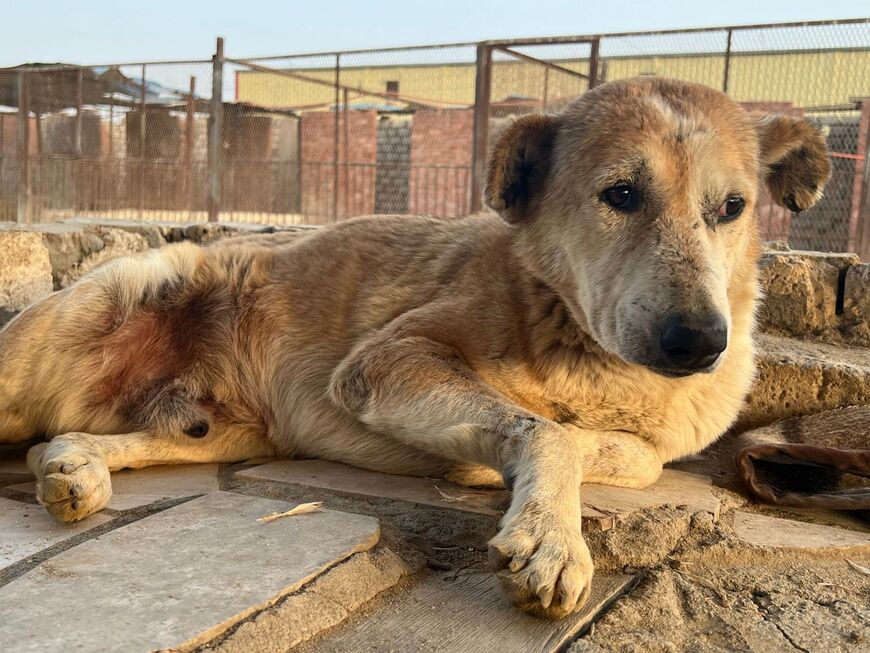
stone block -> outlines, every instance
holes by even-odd
[[[736,428],[742,430],[768,424],[797,415],[807,415],[849,406],[870,404],[870,350],[803,341],[768,335],[759,335],[757,339],[757,356],[758,377],[748,397],[748,403],[738,420]]]
[[[56,520],[40,505],[18,502],[0,496],[0,569],[7,567],[47,548],[70,539],[112,520],[111,516],[104,514],[94,514],[79,522],[72,524],[64,524]],[[15,650],[7,648],[0,646],[4,650]]]
[[[834,254],[815,252],[790,251],[786,252],[769,252],[761,257],[760,280],[765,294],[759,309],[759,320],[764,329],[773,333],[797,336],[816,335],[837,327],[838,319],[836,312],[840,272],[859,262],[855,254]]]
[[[257,518],[292,507],[285,502],[219,491],[150,516],[64,551],[0,588],[0,604],[4,605],[0,642],[0,650],[18,652],[60,650],[95,651],[143,651],[159,649],[190,649],[217,638],[240,622],[298,591],[326,570],[360,552],[370,550],[380,538],[377,519],[329,510],[260,524]]]
[[[746,543],[764,547],[810,549],[833,549],[858,547],[870,555],[870,533],[861,532],[817,524],[796,521],[763,515],[739,511],[735,513],[733,527],[736,536]]]
[[[52,272],[49,253],[40,234],[16,229],[1,229],[0,234],[0,290],[0,325],[32,303],[52,293]]]
[[[112,496],[107,508],[122,511],[148,505],[161,500],[196,496],[219,490],[217,475],[219,464],[190,464],[158,466],[134,470],[123,470],[112,474]],[[26,482],[16,485],[11,485],[10,489],[35,495],[35,482]]]

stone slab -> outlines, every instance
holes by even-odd
[[[0,485],[9,485],[26,482],[34,477],[27,466],[25,460],[4,460],[0,461]]]
[[[757,356],[758,377],[748,397],[748,403],[738,420],[734,430],[742,431],[798,415],[806,415],[849,406],[870,404],[870,349],[838,346],[761,334],[757,336]]]
[[[590,598],[579,613],[560,621],[549,621],[534,617],[517,610],[502,595],[494,575],[489,573],[464,574],[452,581],[450,574],[431,576],[409,591],[392,597],[363,619],[355,619],[313,642],[302,647],[300,651],[322,653],[340,651],[344,653],[359,653],[375,651],[437,651],[441,653],[547,653],[563,650],[567,644],[591,625],[612,603],[635,584],[635,577],[623,575],[595,575]]]
[[[370,549],[379,540],[379,525],[375,518],[332,511],[282,519],[269,523],[258,523],[256,518],[291,508],[290,503],[218,491],[129,524],[63,552],[0,588],[0,605],[4,605],[0,642],[0,651],[139,651],[192,646],[209,641],[240,621],[295,591],[330,567],[356,553]]]
[[[870,534],[834,527],[796,521],[739,511],[735,513],[733,529],[737,537],[749,544],[766,547],[789,548],[838,548],[864,546],[870,554]]]
[[[189,464],[187,465],[157,466],[135,470],[124,470],[111,474],[113,495],[107,508],[122,511],[147,505],[165,499],[196,496],[219,490],[218,474],[219,464]],[[35,482],[27,482],[9,486],[10,489],[35,495]]]
[[[0,267],[0,310],[7,317],[13,313],[22,310],[35,301],[48,295],[53,290],[52,273],[48,252],[39,233],[28,232],[17,229],[13,231],[0,231],[0,259],[4,263]]]
[[[581,496],[585,507],[591,507],[606,514],[624,514],[664,505],[685,505],[695,510],[709,512],[718,520],[720,509],[720,500],[713,495],[711,479],[708,477],[672,469],[665,469],[655,484],[643,489],[637,489],[591,484],[583,484]]]
[[[509,500],[509,493],[504,490],[488,490],[467,488],[442,479],[435,479],[379,473],[338,463],[320,460],[281,460],[235,473],[237,478],[259,481],[266,481],[320,488],[357,496],[385,498],[475,513],[499,516]]]
[[[330,569],[318,577],[301,592],[293,594],[245,621],[225,634],[197,649],[213,652],[234,653],[253,651],[260,653],[283,653],[329,628],[336,626],[352,616],[357,609],[380,593],[392,587],[400,580],[415,570],[389,549],[380,546],[374,550],[356,554],[345,562]]]
[[[333,462],[317,460],[283,460],[237,472],[236,476],[243,479],[291,484],[325,489],[352,495],[385,498],[475,513],[500,516],[509,501],[509,493],[504,490],[491,490],[466,488],[444,480],[386,474],[361,469]],[[706,510],[718,518],[720,501],[712,494],[710,478],[675,470],[664,470],[659,480],[651,487],[641,490],[590,484],[583,485],[581,493],[584,501],[583,516],[586,527],[601,530],[608,530],[613,527],[615,516],[665,504],[688,505],[698,510]]]
[[[40,505],[24,503],[0,497],[0,570],[5,568],[43,550],[94,528],[111,520],[110,516],[103,514],[95,514],[75,524],[64,524],[56,520]]]

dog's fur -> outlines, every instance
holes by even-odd
[[[59,520],[74,521],[106,506],[111,494],[109,471],[163,463],[237,461],[260,455],[319,457],[387,472],[434,475],[448,473],[475,484],[504,471],[515,496],[489,551],[506,591],[517,606],[558,617],[583,604],[593,567],[580,531],[581,481],[640,487],[655,481],[664,462],[702,450],[732,424],[753,381],[753,312],[758,292],[756,266],[759,244],[754,211],[760,179],[765,181],[775,201],[799,211],[815,203],[830,172],[823,138],[799,118],[750,116],[720,92],[683,82],[646,78],[602,85],[580,98],[560,115],[523,116],[504,131],[491,156],[485,198],[495,212],[452,221],[400,216],[360,218],[300,235],[280,234],[228,240],[207,248],[180,244],[110,263],[23,312],[0,334],[0,442],[15,442],[42,435],[51,441],[32,447],[27,460],[37,476],[40,500]],[[717,314],[728,324],[727,351],[706,372],[675,378],[658,362],[660,325],[668,316]],[[636,211],[620,212],[602,202],[601,191],[617,182],[630,182],[643,197]],[[745,199],[745,212],[732,222],[717,224],[717,208],[735,192]]]

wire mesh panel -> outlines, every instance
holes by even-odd
[[[721,88],[751,111],[787,113],[808,118],[827,136],[834,173],[821,202],[805,214],[795,215],[763,198],[759,211],[764,237],[797,247],[839,251],[870,249],[866,153],[870,136],[870,19],[835,22],[532,39],[256,58],[224,58],[221,45],[212,61],[146,63],[82,67],[29,65],[0,70],[0,219],[38,222],[74,217],[204,221],[208,219],[279,224],[332,222],[363,214],[429,214],[452,219],[479,209],[485,155],[506,124],[532,111],[557,111],[598,83],[655,74]]]
[[[0,95],[7,87],[22,91],[0,99],[2,158],[0,165],[0,210],[3,218],[42,222],[77,217],[144,219],[204,219],[205,130],[211,74],[210,63],[188,64],[148,64],[84,67],[71,66],[23,67],[13,72],[0,72]],[[15,188],[15,212],[11,200],[13,184]],[[28,144],[25,151],[19,144],[24,138]],[[5,81],[14,76],[18,82]]]
[[[868,124],[861,118],[870,108],[870,24],[861,21],[843,24],[804,25],[787,27],[741,29],[733,31],[727,92],[751,110],[789,114],[806,118],[818,126],[827,139],[832,162],[832,175],[821,201],[811,209],[796,215],[767,201],[759,210],[767,238],[787,241],[792,248],[834,251],[858,251],[859,212],[862,199]]]
[[[324,223],[359,215],[378,213],[430,213],[448,217],[468,214],[470,210],[470,185],[472,106],[474,101],[474,47],[456,47],[395,49],[235,61],[235,98],[242,106],[255,106],[283,114],[293,146],[281,160],[258,168],[259,184],[266,175],[266,167],[289,172],[283,184],[273,188],[272,193],[288,192],[287,211],[260,216],[271,221]]]

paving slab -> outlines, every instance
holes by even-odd
[[[870,533],[859,532],[835,527],[796,521],[763,515],[739,511],[735,513],[733,526],[735,535],[746,543],[759,546],[783,548],[828,548],[865,547],[870,554]]]
[[[24,503],[0,497],[0,570],[54,545],[61,543],[107,522],[113,518],[105,514],[95,514],[75,524],[64,524],[56,520],[40,505]]]
[[[378,473],[328,461],[314,460],[282,460],[237,472],[236,477],[249,480],[282,483],[326,489],[352,495],[387,498],[443,508],[490,515],[500,516],[509,501],[509,492],[502,490],[491,490],[463,487],[445,480]],[[718,518],[719,502],[712,492],[710,478],[675,470],[664,470],[659,480],[652,486],[642,490],[590,484],[584,485],[581,491],[584,503],[583,516],[585,527],[600,530],[608,530],[613,527],[616,516],[665,504],[688,505],[698,510],[707,510]]]
[[[453,578],[452,574],[432,575],[410,590],[387,599],[364,618],[355,618],[320,638],[300,647],[300,653],[325,653],[329,652],[358,653],[377,651],[436,651],[440,653],[546,653],[563,650],[568,643],[583,632],[606,610],[609,605],[632,587],[637,579],[629,575],[595,576],[590,597],[583,609],[575,615],[560,621],[550,621],[534,617],[517,610],[503,596],[492,573],[472,573]]]
[[[328,511],[263,523],[255,521],[261,516],[290,509],[291,503],[218,491],[145,518],[68,549],[0,588],[0,605],[4,605],[0,639],[1,651],[141,651],[192,646],[211,640],[235,624],[296,591],[323,572],[356,553],[371,549],[379,539],[379,524],[373,517]]]
[[[849,406],[870,404],[870,348],[848,347],[800,340],[763,334],[756,336],[758,354],[757,359],[758,376],[744,408],[734,428],[738,432],[765,425],[797,415],[807,415]]]
[[[461,486],[446,480],[379,473],[339,463],[320,460],[280,460],[237,472],[235,477],[249,480],[273,482],[319,488],[357,496],[385,498],[487,515],[499,516],[509,500],[509,492],[502,490],[486,490]]]
[[[160,500],[196,496],[219,490],[218,474],[219,464],[188,464],[186,465],[158,466],[134,470],[124,470],[111,474],[113,495],[107,508],[121,511],[148,505]],[[9,489],[35,495],[36,490],[34,481],[20,484],[10,485]]]
[[[720,500],[712,493],[712,483],[709,477],[672,469],[665,469],[655,484],[643,489],[635,489],[593,484],[584,484],[580,492],[585,507],[591,507],[606,514],[624,515],[642,509],[652,508],[663,505],[685,505],[695,510],[709,512],[718,520],[720,509]]]
[[[345,562],[330,569],[318,577],[301,592],[293,594],[242,623],[225,634],[195,650],[217,653],[237,653],[251,651],[259,653],[283,653],[329,628],[338,625],[350,617],[355,610],[381,592],[392,587],[402,578],[415,570],[387,548],[381,547],[374,550],[356,554]]]
[[[14,460],[4,460],[0,461],[0,485],[4,486],[14,484],[25,482],[33,478],[33,476],[23,459],[18,459]]]

